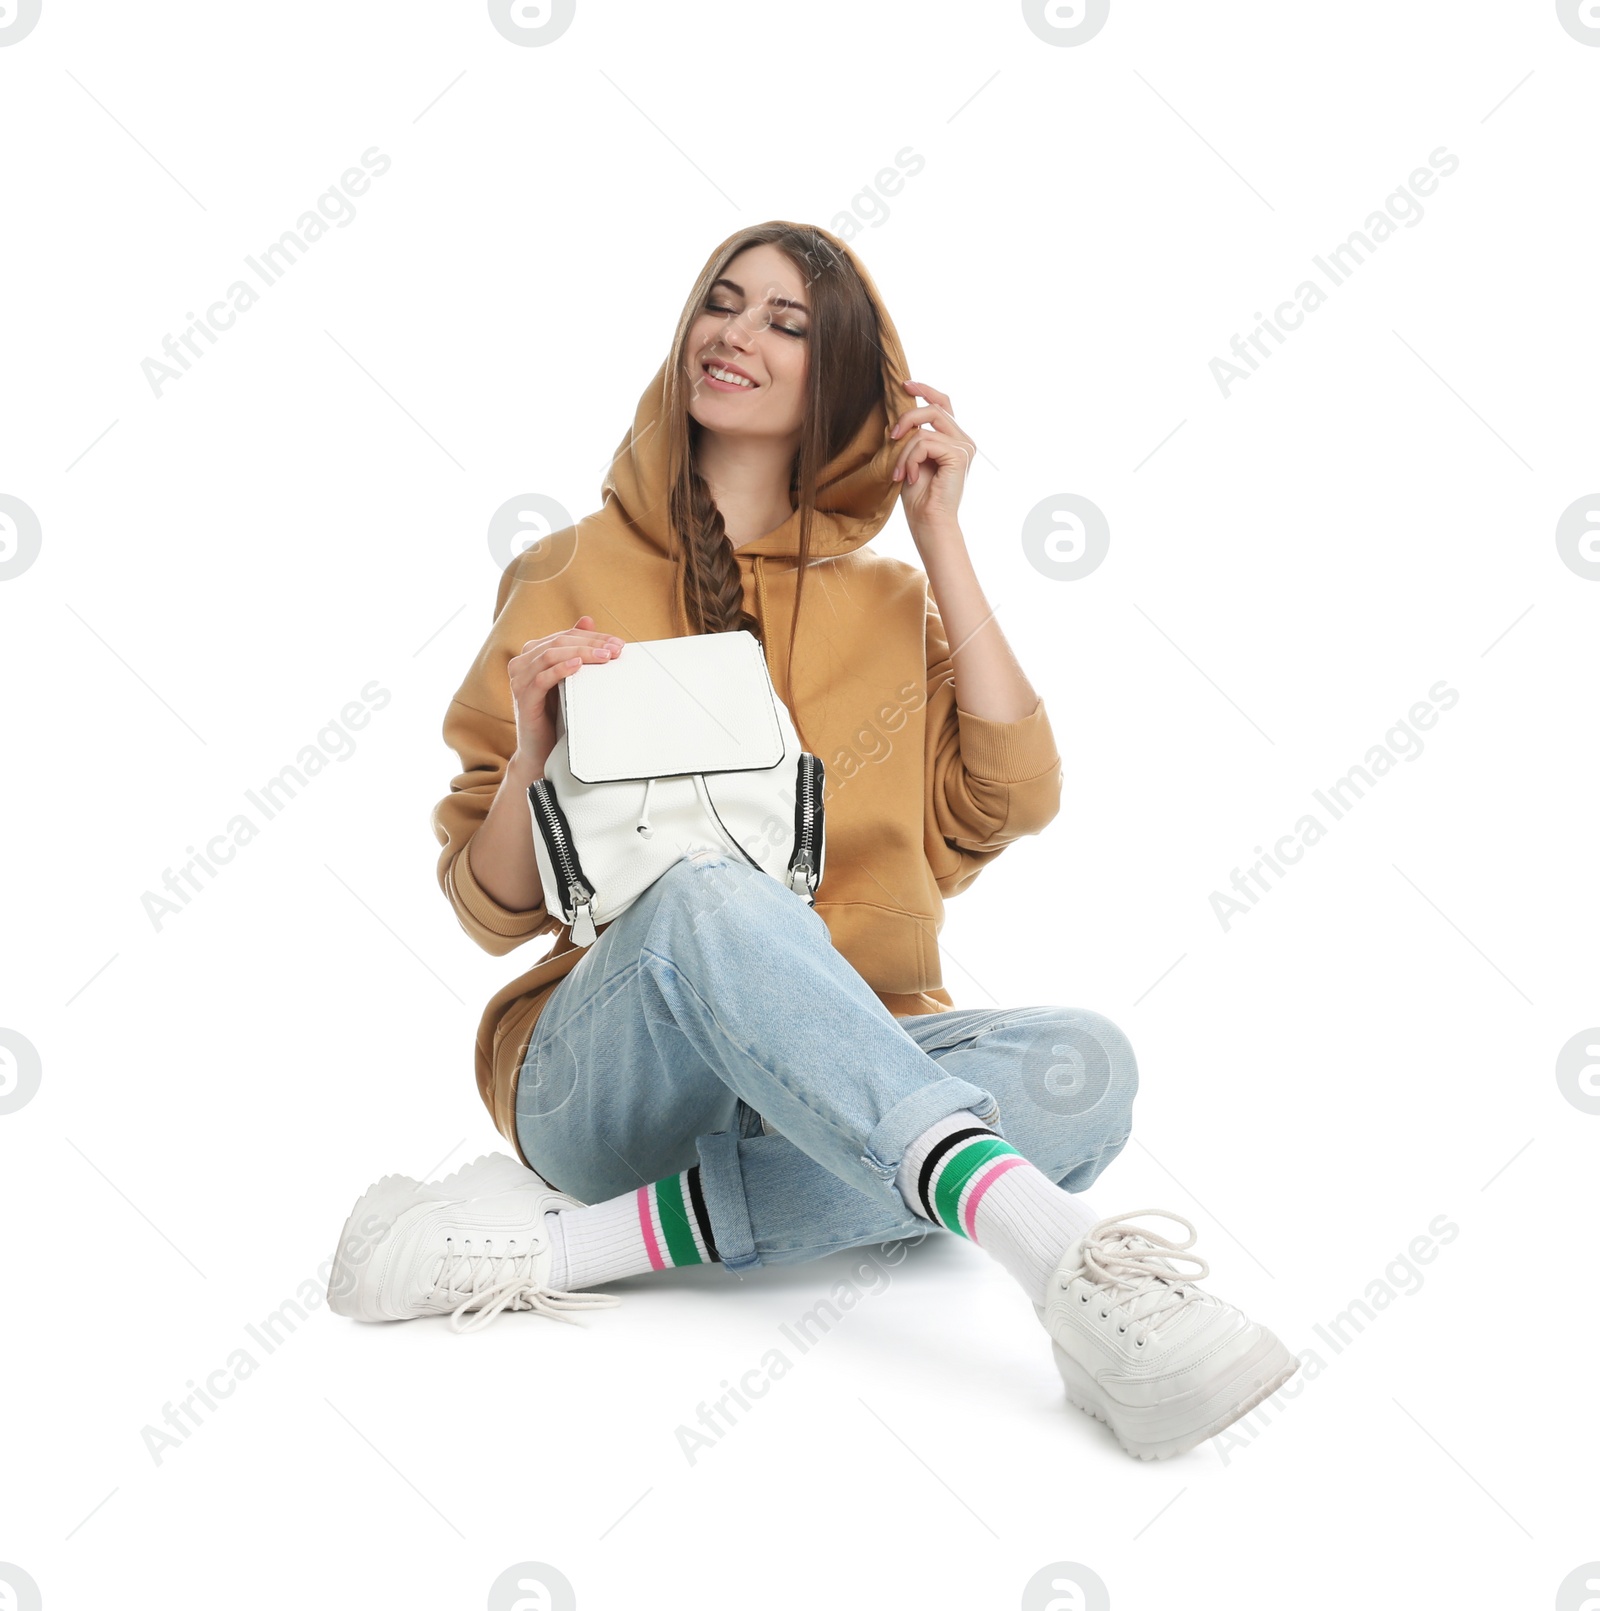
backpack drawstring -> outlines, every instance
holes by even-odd
[[[653,829],[648,820],[651,793],[656,779],[652,777],[647,780],[641,812],[636,824],[636,831],[643,837],[648,838],[653,836]]]

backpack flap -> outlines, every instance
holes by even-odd
[[[786,749],[775,696],[761,644],[747,629],[626,643],[617,660],[587,664],[559,684],[569,766],[573,779],[586,784],[772,769],[782,761]]]

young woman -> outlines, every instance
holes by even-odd
[[[942,1230],[978,1243],[1033,1300],[1072,1402],[1107,1421],[1130,1454],[1162,1458],[1216,1434],[1287,1380],[1298,1364],[1272,1333],[1196,1285],[1176,1261],[1209,1270],[1184,1242],[1090,1210],[1080,1195],[1127,1143],[1137,1064],[1123,1032],[1097,1012],[1048,1005],[957,1009],[940,982],[941,908],[1010,843],[1044,829],[1058,811],[1062,771],[1048,720],[980,586],[957,511],[973,445],[941,391],[910,377],[897,333],[868,274],[843,241],[822,229],[776,222],[735,233],[708,259],[602,487],[602,509],[522,553],[504,571],[493,628],[445,717],[444,736],[464,766],[434,814],[441,884],[468,935],[497,956],[539,934],[559,933],[550,954],[488,1004],[476,1045],[479,1092],[519,1157],[489,1156],[435,1185],[391,1175],[359,1200],[341,1236],[329,1292],[335,1311],[369,1321],[448,1313],[460,1330],[514,1307],[556,1316],[620,1301],[591,1289],[629,1275],[711,1261],[739,1271]],[[527,797],[556,740],[557,684],[643,640],[742,628],[756,634],[805,748],[824,760],[827,858],[815,906],[732,852],[685,855],[584,948],[543,904]],[[874,553],[867,545],[900,502],[924,569]]]

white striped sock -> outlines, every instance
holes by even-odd
[[[713,1262],[694,1198],[699,1186],[697,1165],[689,1170],[597,1204],[559,1210],[545,1216],[554,1247],[549,1283],[553,1290],[579,1290],[630,1276],[687,1264]]]
[[[555,1255],[549,1279],[552,1289],[560,1291],[579,1290],[631,1275],[649,1272],[651,1268],[639,1222],[635,1192],[582,1208],[560,1210],[546,1215],[546,1224],[552,1235]]]
[[[1068,1193],[970,1112],[963,1111],[936,1122],[908,1146],[895,1180],[902,1197],[911,1211],[928,1218],[921,1190],[924,1165],[944,1141],[965,1131],[981,1132],[939,1150],[925,1185],[931,1201],[945,1172],[976,1146],[1000,1143],[994,1161],[1010,1167],[979,1167],[965,1182],[954,1206],[954,1227],[935,1213],[932,1221],[965,1236],[970,1216],[972,1238],[1017,1278],[1036,1306],[1044,1302],[1049,1281],[1067,1247],[1084,1235],[1101,1217],[1081,1194]],[[974,1195],[981,1190],[975,1213],[968,1214]]]

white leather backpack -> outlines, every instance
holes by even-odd
[[[597,926],[619,915],[681,857],[701,847],[734,852],[814,905],[825,857],[822,761],[801,749],[789,710],[775,694],[760,641],[746,629],[626,643],[616,660],[585,664],[559,683],[562,729],[545,763],[544,777],[528,788],[536,854],[547,909],[570,925],[576,946],[592,944]]]

